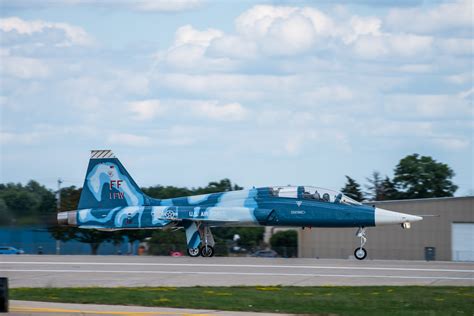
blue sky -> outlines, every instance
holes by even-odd
[[[24,182],[33,178],[53,188],[58,177],[64,178],[66,185],[82,186],[90,149],[113,149],[135,179],[142,186],[156,185],[200,186],[225,177],[245,187],[266,185],[303,184],[339,189],[343,186],[346,173],[362,183],[375,169],[390,177],[400,158],[413,153],[428,155],[451,166],[456,173],[454,182],[460,186],[457,195],[474,194],[473,148],[474,124],[473,101],[473,5],[471,1],[318,1],[212,1],[190,0],[176,1],[18,0],[1,2],[0,39],[1,182]]]

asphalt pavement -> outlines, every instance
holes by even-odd
[[[363,260],[365,261],[334,259],[316,259],[296,258],[292,259],[274,258],[230,257],[199,258],[181,257],[123,256],[58,256],[36,255],[0,255],[0,276],[9,278],[10,287],[75,287],[98,286],[106,287],[125,286],[225,286],[248,285],[284,285],[303,286],[336,285],[454,285],[474,286],[474,263],[446,262]]]

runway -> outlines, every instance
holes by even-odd
[[[226,286],[249,285],[277,285],[310,286],[333,285],[454,285],[474,286],[474,263],[370,260],[364,261],[333,259],[308,259],[300,258],[290,259],[227,257],[203,258],[178,257],[118,256],[62,256],[28,255],[9,256],[3,255],[0,259],[0,276],[9,277],[10,287],[75,287],[98,286],[106,287],[123,286]]]

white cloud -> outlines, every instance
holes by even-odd
[[[446,54],[453,55],[459,55],[472,56],[474,53],[474,39],[470,38],[471,39],[465,38],[439,38],[435,40],[435,44],[440,51]]]
[[[121,145],[141,147],[144,146],[150,146],[153,142],[151,137],[145,136],[128,133],[112,132],[108,135],[107,140],[107,142],[112,145]]]
[[[197,71],[202,69],[207,70],[230,70],[234,68],[234,63],[226,57],[218,56],[214,56],[217,58],[210,58],[206,56],[206,51],[213,40],[221,38],[224,35],[222,31],[211,28],[203,31],[197,30],[190,25],[186,25],[181,27],[176,31],[173,45],[166,51],[157,53],[158,61],[164,61],[167,65],[180,70],[188,69],[192,71]]]
[[[451,74],[453,75],[446,76],[445,80],[450,83],[461,85],[473,81],[473,77],[471,73],[460,73],[456,74]]]
[[[258,46],[256,42],[247,40],[241,37],[237,36],[229,35],[214,38],[206,52],[212,57],[219,57],[242,58],[248,58],[248,59],[257,57],[258,53]]]
[[[223,35],[223,32],[219,30],[210,28],[204,31],[200,31],[194,28],[190,25],[186,25],[179,28],[178,29],[175,34],[174,45],[175,47],[188,44],[206,47],[209,45],[210,41],[214,39]]]
[[[364,131],[371,136],[382,137],[400,138],[407,137],[431,137],[434,135],[433,126],[434,124],[431,122],[415,121],[403,121],[374,118],[366,122],[361,122],[359,123],[365,125]]]
[[[465,91],[460,92],[458,95],[460,98],[465,99],[470,98],[469,102],[471,102],[471,106],[473,105],[472,103],[474,95],[474,87],[471,87],[471,88]]]
[[[0,107],[7,106],[8,102],[8,97],[1,95],[0,96]]]
[[[463,150],[469,148],[469,147],[471,143],[468,139],[464,138],[452,137],[438,137],[431,140],[435,145],[439,146],[444,149],[450,151],[456,151]]]
[[[246,11],[236,18],[235,23],[237,31],[240,34],[250,38],[255,37],[264,37],[276,19],[287,19],[293,12],[297,11],[297,8],[293,7],[282,7],[266,5],[257,5]]]
[[[355,14],[342,17],[335,14],[331,15],[311,7],[255,5],[238,16],[235,20],[235,33],[226,34],[217,29],[198,30],[189,25],[182,26],[176,31],[174,43],[167,51],[158,52],[159,60],[175,69],[193,72],[207,71],[218,72],[232,72],[246,66],[245,62],[259,61],[259,65],[264,67],[275,57],[292,58],[297,55],[310,56],[317,56],[322,52],[328,52],[337,56],[358,57],[363,60],[370,59],[391,58],[393,63],[403,59],[421,59],[436,56],[438,52],[449,54],[467,55],[472,54],[473,40],[461,38],[449,39],[436,38],[434,34],[422,35],[408,31],[399,32],[404,28],[390,30],[386,28],[386,19],[375,16],[360,16]],[[399,15],[408,14],[407,11],[399,11]],[[441,10],[442,4],[432,10]],[[421,72],[412,69],[406,72]]]
[[[370,35],[364,36],[360,36],[357,41],[353,43],[355,53],[361,57],[366,58],[378,58],[388,56],[411,57],[421,57],[430,52],[432,47],[433,38],[426,36],[421,36],[409,34],[382,34],[374,36]]]
[[[389,29],[399,31],[412,32],[426,34],[437,31],[441,31],[456,28],[471,28],[472,35],[473,17],[473,2],[470,0],[461,0],[441,4],[429,9],[425,7],[421,6],[417,8],[403,9],[391,9],[385,20],[385,24]]]
[[[238,103],[219,104],[216,102],[205,102],[197,104],[193,108],[194,113],[199,116],[203,116],[212,119],[222,121],[239,121],[245,119],[248,113],[248,110]]]
[[[22,79],[45,78],[50,74],[50,70],[48,66],[42,61],[38,59],[32,58],[19,57],[9,56],[2,57],[0,73]]]
[[[332,19],[320,11],[309,7],[303,7],[305,8],[264,5],[257,5],[242,13],[235,21],[236,29],[238,34],[247,41],[253,41],[259,45],[260,51],[267,55],[291,55],[303,53],[313,48],[319,37],[330,37],[334,32],[334,25]]]
[[[124,0],[126,1],[122,1],[124,6],[137,10],[142,11],[165,12],[174,12],[191,10],[197,8],[201,6],[203,2],[202,0],[175,0],[171,1],[167,0],[144,0],[128,1]],[[118,1],[111,1],[110,0],[111,4]],[[100,3],[103,1],[96,1]]]
[[[247,118],[250,111],[239,103],[235,102],[226,103],[213,100],[179,99],[165,99],[163,100],[153,99],[136,101],[127,103],[127,111],[132,114],[132,119],[140,121],[151,121],[157,117],[172,117],[175,122],[182,120],[186,121],[203,119],[228,122],[233,121],[241,121]]]
[[[342,38],[345,44],[349,44],[355,41],[359,36],[364,35],[370,35],[377,36],[381,34],[381,23],[382,23],[380,19],[375,17],[366,17],[354,16],[350,18],[349,25],[346,29],[342,31]]]
[[[94,40],[82,28],[65,23],[48,22],[40,20],[27,21],[17,17],[6,18],[0,19],[0,31],[7,33],[11,33],[15,32],[22,36],[29,36],[40,33],[45,33],[49,31],[59,31],[63,32],[64,38],[55,42],[54,45],[58,47],[66,47],[74,45],[78,45],[85,46],[93,44]]]
[[[266,75],[248,75],[236,73],[226,74],[218,74],[193,75],[178,73],[173,73],[156,76],[155,81],[161,87],[182,93],[189,93],[198,95],[199,98],[206,97],[214,99],[235,100],[259,100],[287,94],[292,94],[302,88],[302,85],[307,86],[308,84],[304,77],[290,76]]]
[[[35,132],[27,132],[23,133],[11,132],[0,131],[0,143],[3,144],[21,144],[26,145],[36,143],[39,139],[40,141],[41,136],[39,133]]]
[[[201,7],[203,4],[203,0],[136,0],[132,1],[126,0],[43,0],[39,1],[35,0],[16,0],[8,3],[1,3],[5,8],[20,9],[44,9],[54,7],[70,7],[74,6],[91,7],[100,7],[110,9],[120,9],[133,10],[147,12],[177,12],[191,10]]]
[[[302,98],[306,99],[310,103],[320,103],[321,101],[328,102],[348,101],[354,99],[354,92],[346,86],[340,85],[328,85],[326,86],[316,87],[306,92],[303,92]]]
[[[290,15],[287,19],[274,21],[268,30],[266,37],[262,40],[261,50],[267,55],[293,55],[305,52],[312,48],[316,39],[316,35],[314,27],[310,19],[301,15]]]
[[[159,144],[167,145],[172,146],[185,146],[194,144],[200,142],[207,142],[217,134],[215,128],[211,127],[204,127],[197,125],[181,125],[177,124],[179,125],[174,125],[169,128],[153,131],[153,135]]]
[[[474,110],[470,101],[463,98],[463,95],[408,95],[394,95],[386,97],[384,108],[388,115],[393,116],[407,118],[429,118],[433,119],[460,118],[468,118],[473,116]]]
[[[140,121],[153,120],[157,116],[162,115],[166,110],[160,103],[160,101],[155,99],[149,99],[151,100],[134,101],[128,103],[129,111],[133,114],[132,119]]]
[[[404,64],[406,65],[402,65],[397,69],[400,71],[410,73],[428,73],[432,71],[433,71],[433,66],[430,64]]]

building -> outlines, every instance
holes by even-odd
[[[436,217],[425,217],[423,221],[413,223],[411,229],[403,229],[397,225],[366,228],[368,240],[365,247],[368,253],[368,259],[438,260],[445,261],[474,261],[474,196],[462,197],[436,198],[373,202],[369,204],[385,209],[417,215],[436,215]],[[305,230],[299,229],[298,238],[298,251],[299,257],[317,258],[346,258],[353,257],[354,249],[360,245],[360,240],[355,236],[357,228],[314,228]]]
[[[86,255],[91,254],[91,249],[89,244],[80,242],[73,240],[58,243],[44,227],[0,227],[0,247],[14,247],[23,250],[27,254],[51,254],[72,255]],[[103,242],[98,249],[98,254],[103,255],[126,254],[130,252],[128,239],[124,237],[124,242],[118,246],[110,242]],[[137,250],[138,242],[135,242],[133,248]]]

